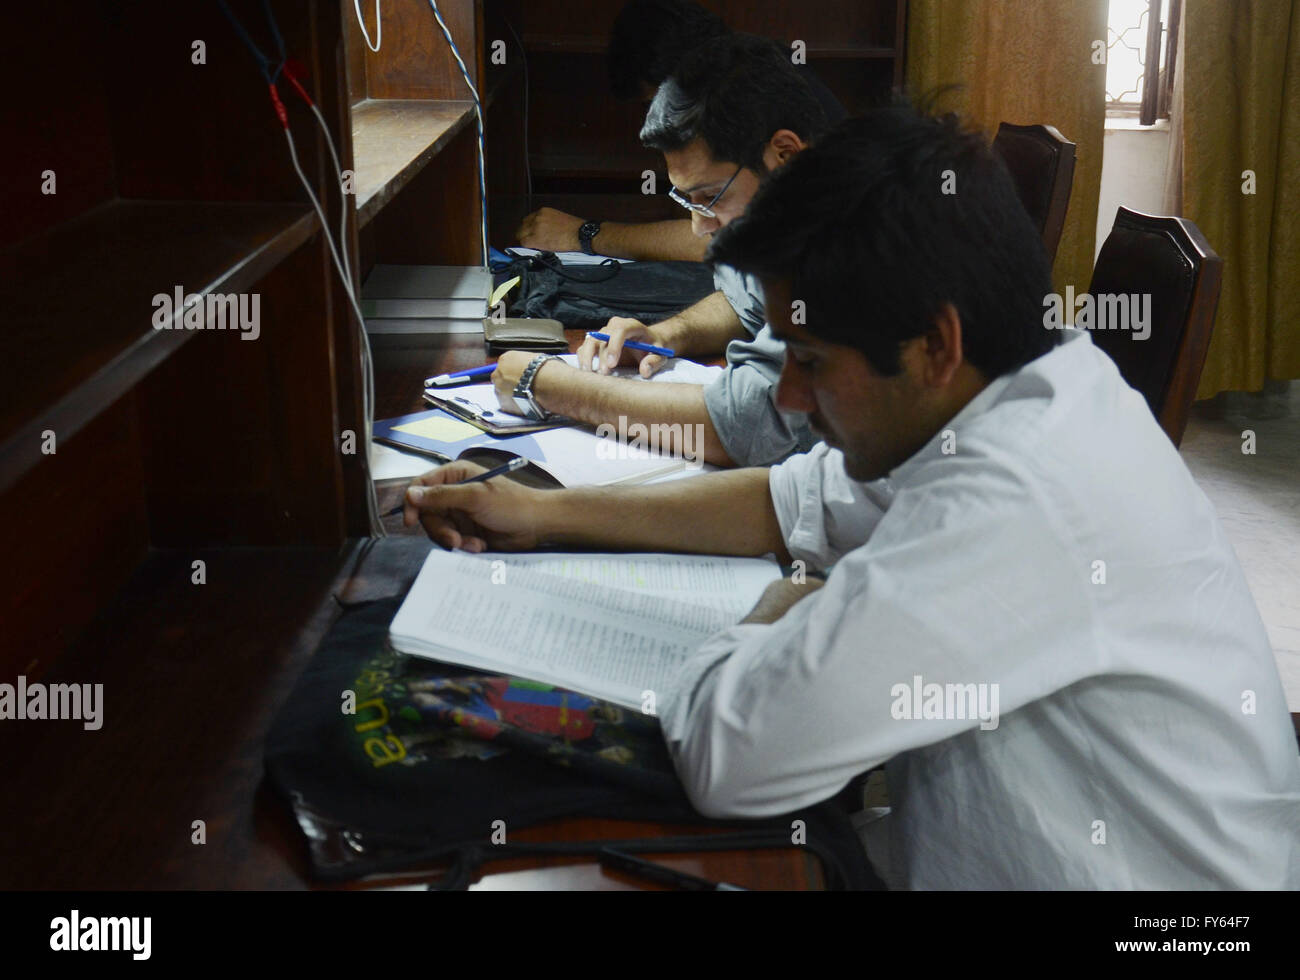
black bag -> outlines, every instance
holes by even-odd
[[[509,308],[510,316],[554,319],[573,329],[599,330],[614,316],[632,317],[650,325],[689,307],[716,290],[711,269],[706,263],[682,261],[621,263],[611,258],[598,265],[564,265],[554,253],[544,252],[536,256],[521,257],[497,275],[498,283],[519,275],[522,279]]]
[[[435,888],[465,888],[482,861],[526,854],[595,854],[603,847],[656,853],[792,847],[792,820],[804,820],[805,845],[821,858],[828,888],[881,888],[843,807],[835,799],[800,813],[762,821],[707,821],[693,809],[679,785],[655,718],[551,686],[487,675],[397,653],[386,642],[401,596],[348,607],[335,623],[271,728],[264,753],[270,783],[288,800],[309,844],[313,870],[323,880],[342,880],[446,861],[450,868]],[[572,815],[710,825],[725,832],[645,840],[509,843],[510,831],[556,818]],[[342,711],[347,691],[354,692],[355,714]],[[498,831],[505,831],[506,843],[492,842]]]

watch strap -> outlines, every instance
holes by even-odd
[[[543,421],[551,414],[538,404],[532,390],[532,386],[537,373],[545,362],[557,358],[551,354],[539,354],[531,360],[522,373],[512,393],[516,406],[526,417]]]
[[[596,254],[593,249],[592,240],[599,232],[602,224],[600,221],[585,221],[579,229],[579,235],[580,247],[585,254],[592,255]]]

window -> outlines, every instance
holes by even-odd
[[[1139,115],[1142,125],[1151,125],[1158,118],[1168,118],[1181,5],[1181,0],[1109,0],[1107,50],[1107,112],[1116,115]]]

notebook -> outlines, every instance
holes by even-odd
[[[417,452],[440,462],[461,459],[492,467],[520,455],[530,460],[530,465],[515,475],[533,486],[566,487],[641,483],[681,471],[702,472],[701,460],[670,456],[618,442],[616,436],[602,437],[586,428],[559,428],[505,437],[494,436],[463,420],[436,409],[374,422],[373,437],[378,442]]]
[[[390,643],[403,653],[552,684],[652,714],[668,685],[706,638],[737,623],[750,611],[768,584],[780,577],[779,565],[771,559],[655,554],[472,554],[432,550],[389,628]]]

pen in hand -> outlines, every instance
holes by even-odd
[[[628,340],[623,343],[623,347],[660,355],[669,358],[676,356],[674,350],[633,340]],[[599,332],[589,332],[588,336],[601,341],[607,342],[611,339],[607,333]]]
[[[501,465],[473,476],[449,485],[461,485],[486,481],[505,474],[514,472],[528,465],[530,460],[525,457],[516,457]],[[394,516],[403,513],[405,502],[383,515],[385,518]]]

